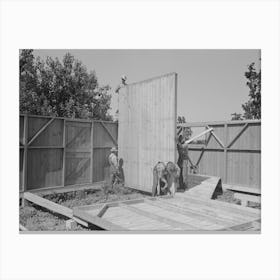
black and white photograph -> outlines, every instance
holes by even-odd
[[[57,0],[0,0],[0,276],[0,280],[112,280],[246,280],[280,280],[280,79],[280,2],[276,0],[151,0]]]
[[[20,105],[20,133],[19,137],[20,169],[19,188],[20,192],[19,227],[20,232],[55,231],[100,231],[155,233],[186,232],[197,233],[205,231],[261,232],[261,51],[257,49],[246,50],[67,50],[23,49],[19,51]]]

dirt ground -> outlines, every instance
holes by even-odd
[[[43,197],[64,206],[72,209],[73,207],[92,204],[134,199],[146,197],[147,195],[138,191],[123,187],[119,185],[111,189],[106,188],[78,191],[56,194],[50,194]],[[68,218],[58,215],[31,203],[28,203],[28,205],[20,208],[20,223],[31,231],[66,231],[66,221]],[[218,196],[217,200],[240,205],[240,200],[234,198],[234,191],[227,190],[223,192],[223,194]],[[93,230],[77,224],[72,230],[77,231],[86,231]],[[257,208],[260,209],[261,207],[259,203],[250,202],[249,207]],[[189,182],[189,188],[194,187],[198,182]]]
[[[226,190],[222,192],[224,193],[220,195],[217,198],[217,200],[223,201],[225,202],[232,203],[236,204],[241,205],[241,201],[239,199],[235,199],[234,196],[234,191]],[[250,201],[248,206],[253,208],[260,209],[261,209],[261,204],[259,203],[251,202]]]
[[[109,189],[91,190],[78,191],[58,194],[50,194],[43,197],[64,206],[72,209],[74,206],[88,205],[96,203],[103,203],[115,201],[127,200],[141,198],[146,196],[146,195],[138,191],[127,188],[120,186],[115,186],[113,190]],[[28,203],[30,205],[20,208],[20,223],[24,226],[31,231],[66,231],[66,225],[65,223],[68,218],[63,217],[46,210],[34,204]],[[78,231],[83,230],[92,230],[79,225],[78,225],[72,229]]]

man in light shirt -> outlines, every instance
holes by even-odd
[[[113,187],[114,185],[118,176],[118,164],[117,149],[114,147],[113,147],[109,156],[108,155],[108,159],[110,166],[110,184],[113,189]]]

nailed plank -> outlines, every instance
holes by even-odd
[[[214,130],[213,130],[210,132],[212,135],[222,148],[226,147],[225,146],[224,144],[220,139],[214,132]],[[207,126],[208,129],[211,129],[209,128],[211,127]]]
[[[200,228],[187,224],[162,216],[137,208],[135,206],[131,206],[123,204],[123,206],[124,208],[136,213],[136,214],[144,216],[153,220],[155,220],[162,223],[167,224],[177,229],[188,230],[199,230]]]
[[[32,142],[36,140],[35,139],[51,124],[55,119],[56,118],[54,118],[51,119],[42,127],[40,129],[32,138],[28,143],[27,145],[29,145],[27,146],[31,145]]]
[[[19,226],[19,230],[22,231],[28,231],[28,229],[22,225],[20,223]]]
[[[25,199],[35,204],[47,209],[51,211],[62,215],[67,217],[72,218],[73,216],[73,212],[71,209],[55,203],[51,201],[38,196],[29,192],[25,192],[24,195],[24,199]]]
[[[195,197],[190,196],[186,195],[188,194],[182,195],[178,193],[177,197],[186,201],[192,201],[195,203],[212,207],[216,207],[216,208],[230,212],[236,213],[241,215],[248,216],[255,218],[259,217],[261,213],[259,209],[249,208],[245,208],[239,205],[220,201],[216,200],[207,199],[203,199]]]
[[[111,133],[108,129],[104,124],[102,121],[101,124],[112,140],[115,145],[116,145],[117,147],[118,143]]]
[[[230,142],[227,146],[227,148],[230,148],[237,140],[241,135],[247,128],[249,125],[249,123],[246,123],[239,131],[236,135]]]
[[[192,142],[198,138],[212,131],[213,129],[214,128],[210,128],[206,130],[193,137],[188,140],[184,142],[183,147],[184,147]]]
[[[233,222],[226,219],[223,219],[218,217],[214,217],[210,215],[200,213],[189,208],[180,207],[176,205],[168,204],[161,201],[153,201],[147,200],[144,202],[160,208],[170,211],[174,213],[179,213],[187,216],[200,221],[208,221],[214,224],[216,224],[224,227],[229,226],[233,226],[234,224]]]
[[[261,194],[261,190],[258,188],[248,187],[244,186],[240,186],[227,184],[223,184],[223,189],[226,189],[230,190],[243,192],[248,193],[257,194]]]
[[[74,208],[74,217],[77,217],[101,228],[106,230],[115,231],[121,231],[128,230],[125,228],[110,222],[103,218],[99,218],[101,217],[91,215],[84,211]]]

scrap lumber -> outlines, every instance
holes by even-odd
[[[43,198],[37,195],[27,192],[25,192],[24,195],[24,199],[25,199],[33,203],[49,210],[53,212],[69,218],[72,219],[82,225],[88,227],[88,223],[81,220],[73,215],[73,210],[64,206],[60,205],[49,200]]]
[[[234,198],[241,200],[241,205],[244,206],[248,206],[249,201],[250,202],[261,203],[261,197],[258,195],[252,195],[241,193],[234,193]]]
[[[22,231],[28,231],[28,229],[22,225],[20,223],[19,226],[19,230]]]
[[[183,146],[184,148],[189,144],[198,138],[214,130],[212,129],[214,128],[210,128],[206,130],[199,134],[184,142]]]

